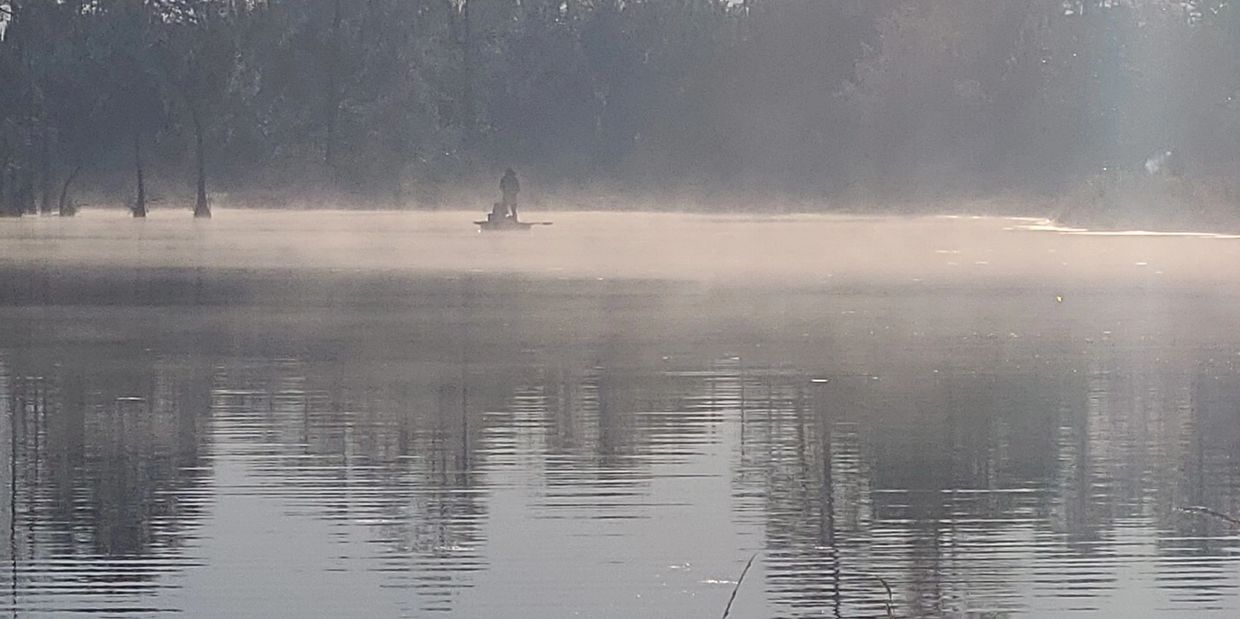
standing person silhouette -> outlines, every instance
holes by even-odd
[[[502,203],[511,215],[513,222],[517,222],[517,195],[520,190],[520,185],[514,169],[508,168],[499,182],[502,196]]]

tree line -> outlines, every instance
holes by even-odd
[[[709,195],[750,192],[817,198],[883,197],[1062,191],[1108,170],[1137,170],[1151,153],[1175,150],[1200,176],[1228,177],[1240,159],[1240,9],[1227,0],[0,0],[0,214],[73,212],[81,194],[123,200],[141,217],[155,198],[192,205],[195,215],[208,216],[213,192],[264,195],[324,193],[405,204],[434,203],[443,190],[511,165],[551,187],[597,185],[643,193],[690,189]]]

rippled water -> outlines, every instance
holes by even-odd
[[[0,607],[16,616],[68,613],[211,616],[719,617],[748,558],[758,556],[738,591],[732,617],[888,617],[957,616],[1236,616],[1240,611],[1240,528],[1180,509],[1196,505],[1240,516],[1240,279],[1221,269],[1196,286],[1169,286],[1152,272],[1189,268],[1190,256],[1235,251],[1231,240],[1086,237],[1023,229],[1012,221],[937,220],[926,239],[895,221],[792,220],[801,245],[770,249],[777,254],[866,255],[865,237],[848,242],[840,227],[891,228],[910,241],[909,272],[847,263],[828,268],[849,283],[832,283],[818,266],[764,271],[738,282],[696,256],[641,263],[642,240],[608,239],[613,257],[572,263],[583,249],[564,236],[594,220],[582,213],[523,239],[487,239],[433,216],[390,228],[373,254],[354,259],[377,224],[361,215],[225,214],[204,228],[157,219],[148,227],[118,218],[0,223],[0,525],[9,537],[0,554]],[[1023,253],[1106,262],[1115,279],[995,269]],[[737,221],[672,220],[705,247],[735,238]],[[462,261],[398,267],[381,260],[404,245]],[[280,218],[290,218],[321,251],[280,234]],[[503,275],[476,266],[492,259],[506,263]],[[834,248],[814,244],[815,234],[836,235]]]

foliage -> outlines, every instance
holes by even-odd
[[[208,175],[215,190],[350,194],[371,200],[432,201],[438,189],[514,166],[547,186],[604,184],[646,193],[691,188],[717,195],[738,191],[812,197],[891,197],[1000,191],[1057,191],[1115,169],[1138,170],[1148,154],[1173,148],[1200,173],[1231,174],[1240,157],[1240,6],[1221,0],[0,0],[0,213],[15,214],[49,204],[82,169],[81,185],[94,192],[132,199],[136,167],[175,203],[205,205]]]

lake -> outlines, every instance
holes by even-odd
[[[1189,507],[1240,514],[1240,239],[1208,235],[1096,234],[1018,218],[703,215],[569,212],[524,215],[556,223],[524,233],[477,233],[474,212],[295,212],[219,210],[209,223],[165,211],[136,222],[120,212],[86,211],[76,218],[0,220],[0,523],[0,608],[16,617],[78,613],[106,616],[720,617],[737,587],[731,617],[1195,617],[1240,615],[1240,528]]]

